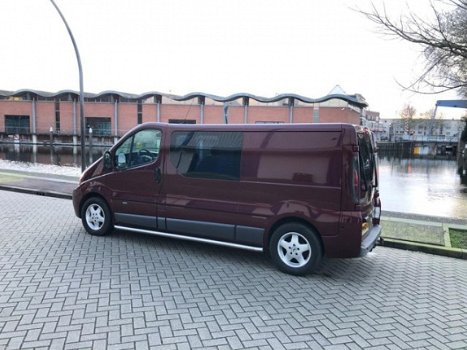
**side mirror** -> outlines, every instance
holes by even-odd
[[[104,169],[108,170],[112,169],[112,159],[111,155],[109,151],[106,151],[103,156],[103,163]]]

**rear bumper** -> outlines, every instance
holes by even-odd
[[[374,225],[367,234],[364,238],[361,244],[360,254],[360,258],[368,254],[375,247],[378,240],[381,234],[382,230],[382,229],[381,225]]]

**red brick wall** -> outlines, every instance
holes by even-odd
[[[359,125],[360,121],[359,113],[349,108],[329,107],[320,107],[319,110],[320,119],[320,123],[347,123]]]
[[[73,133],[73,104],[72,102],[60,101],[60,126],[61,134],[65,134],[72,135]],[[77,125],[77,133],[79,134],[80,132],[79,115],[78,113],[76,117],[77,119],[76,121]]]
[[[32,101],[25,102],[21,101],[0,101],[0,132],[5,131],[5,115],[19,115],[30,116],[30,129],[32,132]]]
[[[228,120],[229,124],[242,124],[244,121],[244,110],[243,106],[230,106],[228,110]],[[225,120],[221,121],[224,122],[224,121]]]
[[[156,122],[157,120],[157,105],[155,104],[143,104],[143,122]]]
[[[194,120],[196,120],[196,124],[200,123],[200,107],[198,104],[186,105],[165,104],[161,104],[161,122],[168,122],[169,119]]]
[[[102,117],[111,119],[111,134],[113,134],[115,129],[114,120],[114,103],[96,102],[86,102],[84,107],[84,111],[85,117]],[[135,121],[136,119],[136,109],[135,111]],[[121,123],[119,118],[119,128]],[[77,107],[78,113],[79,113],[79,109]],[[78,115],[78,121],[79,119],[79,114]],[[77,106],[79,107],[79,102]]]
[[[313,107],[294,107],[293,112],[293,119],[294,123],[312,123],[313,121]]]
[[[257,122],[289,122],[289,108],[285,106],[255,106],[248,106],[248,123],[253,124]],[[198,125],[201,121],[200,114],[200,105],[194,104],[161,104],[161,122],[167,122],[171,119],[195,120]],[[319,123],[334,123],[332,122],[359,124],[360,120],[359,113],[350,108],[332,107],[319,107]],[[48,133],[51,126],[55,129],[55,101],[36,101],[37,133]],[[0,132],[5,131],[5,115],[29,115],[32,130],[32,101],[0,101]],[[137,125],[137,102],[120,102],[118,106],[118,132],[120,136],[130,129]],[[111,133],[115,133],[114,108],[114,103],[87,103],[85,105],[85,117],[104,117],[111,118],[112,124]],[[73,131],[73,102],[60,101],[60,113],[61,133],[72,135]],[[222,105],[204,105],[204,124],[224,124],[224,110]],[[293,123],[313,123],[313,106],[305,107],[293,107]],[[244,122],[244,106],[229,106],[228,113],[230,124],[238,124]],[[157,121],[157,104],[143,104],[143,122]],[[80,132],[79,111],[79,103],[76,101],[77,125],[77,131]]]
[[[289,118],[288,107],[266,106],[249,106],[248,115],[248,123],[254,124],[259,121],[264,122],[264,121],[273,122],[288,122]]]
[[[132,128],[137,125],[137,103],[118,103],[118,131],[120,136]],[[113,123],[112,134],[114,131],[114,125]]]
[[[36,119],[37,125],[36,132],[39,134],[49,133],[50,128],[51,126],[55,132],[55,105],[54,101],[36,101]],[[32,117],[31,122],[32,124]],[[31,106],[31,101],[30,104]]]

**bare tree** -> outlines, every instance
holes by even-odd
[[[406,133],[410,134],[414,126],[414,122],[413,119],[416,114],[416,109],[411,105],[410,104],[406,104],[403,108],[400,113],[400,116],[404,123],[404,128]]]
[[[467,0],[426,0],[433,14],[433,20],[431,21],[422,18],[411,11],[396,18],[392,18],[384,5],[379,9],[373,2],[369,11],[360,10],[368,19],[380,26],[383,33],[398,37],[421,46],[426,60],[426,64],[423,71],[417,79],[403,88],[420,93],[437,93],[450,90],[457,90],[460,96],[467,97]]]

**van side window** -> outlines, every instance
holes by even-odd
[[[147,129],[146,130],[142,130],[132,136],[125,141],[117,148],[115,152],[114,165],[116,169],[124,169],[149,163],[157,159],[159,153],[161,137],[161,133],[159,130]]]
[[[202,178],[211,178],[233,180],[238,180],[240,177],[240,164],[243,136],[243,132],[174,132],[171,136],[170,156],[170,161],[180,174],[184,176]]]
[[[312,185],[339,186],[342,157],[340,146],[341,133],[337,132],[278,131],[255,133],[255,138],[248,140],[248,148],[243,151],[249,159],[244,159],[244,164],[250,164],[242,170],[245,179],[262,182],[282,183]]]

